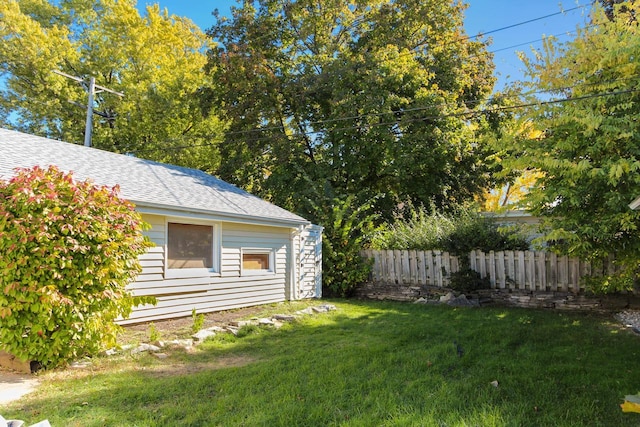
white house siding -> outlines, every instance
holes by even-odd
[[[137,307],[128,319],[120,320],[119,324],[128,324],[149,321],[190,316],[194,307],[198,313],[203,313],[284,301],[288,297],[287,286],[289,282],[291,239],[291,228],[256,226],[231,223],[218,223],[221,243],[220,254],[220,272],[204,276],[164,279],[164,266],[165,230],[166,218],[158,215],[143,215],[143,219],[153,227],[144,233],[157,245],[139,258],[144,269],[129,288],[135,296],[156,296],[157,305],[146,305]],[[265,249],[274,251],[275,272],[261,275],[241,275],[241,252],[243,248],[248,249]]]

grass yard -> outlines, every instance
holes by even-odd
[[[5,417],[27,420],[27,424],[48,418],[53,426],[497,426],[640,426],[640,414],[622,413],[619,406],[625,395],[640,391],[640,337],[620,328],[610,317],[560,312],[497,308],[468,309],[386,302],[332,301],[339,309],[330,313],[307,316],[280,329],[245,327],[240,337],[219,334],[192,353],[177,351],[162,360],[147,354],[98,358],[90,369],[50,372],[42,375],[43,383],[35,393],[0,409]],[[271,314],[295,311],[305,306],[299,303],[265,307]]]

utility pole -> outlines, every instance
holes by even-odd
[[[96,93],[107,92],[115,94],[124,98],[124,94],[95,84],[95,78],[91,76],[88,83],[84,80],[78,77],[67,74],[57,70],[53,70],[54,73],[71,79],[76,81],[82,83],[85,88],[88,92],[88,97],[85,132],[84,146],[90,147],[91,145],[92,132],[94,97]]]

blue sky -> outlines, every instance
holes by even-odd
[[[529,52],[531,47],[538,48],[542,45],[538,40],[547,35],[558,35],[559,40],[564,41],[570,38],[577,25],[583,25],[588,16],[590,0],[466,0],[469,5],[465,15],[465,28],[468,35],[475,35],[480,32],[487,32],[584,5],[582,8],[491,34],[494,42],[488,51],[496,51],[494,60],[499,78],[497,88],[503,87],[505,83],[522,79],[522,65],[515,52],[520,51]],[[204,30],[215,24],[211,12],[217,8],[224,15],[229,13],[230,7],[238,4],[232,0],[138,0],[138,8],[143,9],[146,4],[159,4],[161,8],[165,8],[172,14],[188,17]]]

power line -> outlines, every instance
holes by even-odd
[[[516,48],[519,47],[536,43],[543,41],[551,37],[558,37],[567,35],[567,36],[571,35],[575,35],[578,33],[574,30],[572,31],[566,31],[561,33],[557,33],[550,36],[546,36],[542,38],[537,39],[502,48],[490,51],[487,53],[495,53]],[[583,29],[587,29],[592,27],[595,25],[584,26]]]
[[[565,14],[579,9],[583,9],[591,5],[579,5],[568,9],[563,9],[557,12],[534,18],[508,25],[474,35],[467,35],[448,42],[443,44],[444,46],[468,40],[475,39],[499,32],[525,25],[534,22]],[[409,50],[406,52],[401,52],[397,55],[400,57],[414,54],[413,50]],[[261,37],[255,37],[250,40],[253,42],[265,39],[269,36],[266,34]],[[224,43],[220,40],[217,41],[224,45]]]
[[[602,97],[621,95],[640,92],[640,89],[630,89],[619,91],[590,94],[574,97],[526,103],[509,106],[501,106],[482,109],[474,111],[469,111],[437,115],[423,116],[412,119],[403,120],[403,124],[454,117],[466,117],[525,108],[538,107],[568,102],[573,102]],[[200,147],[215,146],[219,142],[207,142],[200,144],[194,144],[170,147],[166,147],[150,150],[139,150],[133,152],[136,153],[154,151],[174,151]],[[389,126],[398,124],[398,120],[378,123],[372,123],[365,126],[349,126],[330,130],[336,132],[359,129],[363,127],[370,127]],[[326,129],[303,132],[295,132],[287,137],[292,138],[320,134],[328,131]],[[253,141],[267,140],[272,139],[269,137],[254,138]]]
[[[536,18],[531,19],[492,30],[487,32],[481,33],[476,36],[466,38],[472,38],[483,37],[487,35],[487,34],[491,34],[509,29],[528,24],[534,22],[569,12],[579,9],[585,8],[587,5],[582,5],[550,14]]]
[[[459,107],[459,104],[451,102],[444,102],[417,107],[383,112],[371,113],[321,120],[305,123],[306,127],[312,127],[315,125],[324,125],[343,121],[347,121],[398,114],[403,114],[420,111],[431,110],[435,108],[450,107]],[[500,98],[505,99],[522,98],[537,95],[556,92],[561,92],[580,87],[584,88],[586,87],[607,84],[612,84],[637,79],[636,75],[631,77],[613,79],[600,82],[584,83],[544,90],[531,91],[524,93],[518,93],[510,95],[501,95]],[[253,129],[228,132],[224,136],[249,135],[274,130],[287,131],[281,124],[276,126],[270,126]],[[492,98],[467,102],[467,105],[476,106],[488,102]]]

